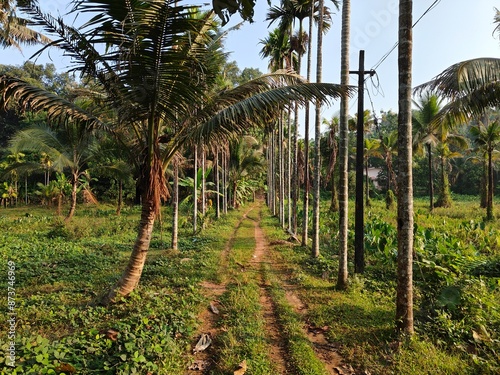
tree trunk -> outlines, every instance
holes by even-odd
[[[344,291],[348,285],[348,155],[348,122],[349,98],[347,94],[342,94],[340,106],[339,131],[339,265],[337,283],[337,288]],[[349,85],[349,54],[350,32],[350,0],[344,0],[342,3],[342,23],[341,58],[341,85]]]
[[[219,219],[221,215],[220,198],[220,177],[219,156],[219,151],[217,146],[215,153],[215,175],[216,195],[216,218]]]
[[[123,182],[120,178],[118,181],[118,198],[116,214],[117,215],[119,216],[121,212],[122,205],[123,199]]]
[[[202,171],[201,192],[201,205],[202,205],[201,210],[203,217],[206,213],[206,180],[205,176],[206,170],[206,159],[205,148],[203,144],[202,143],[201,154],[201,167]],[[206,221],[203,221],[203,226],[205,222]]]
[[[303,206],[302,240],[301,245],[306,247],[308,244],[308,239],[309,201],[309,193],[310,189],[309,182],[309,150],[310,108],[309,102],[307,102],[305,108],[305,124],[304,147],[304,183]],[[308,52],[307,65],[307,80],[309,83],[311,79],[312,61],[312,33],[313,27],[312,27],[314,16],[314,6],[311,6],[309,18],[309,27],[308,31],[309,37],[307,47]]]
[[[365,200],[365,204],[368,208],[371,205],[370,200],[370,194],[369,181],[370,181],[368,173],[369,170],[368,161],[366,161],[365,166],[365,179],[366,189],[365,187],[366,192]]]
[[[177,157],[178,156],[174,156],[173,161],[173,176],[172,199],[172,212],[173,210],[172,219],[172,230],[171,247],[174,251],[178,249],[178,228],[179,206],[179,161]]]
[[[313,201],[313,219],[312,250],[311,255],[315,258],[319,257],[320,253],[319,239],[320,219],[320,187],[321,165],[321,151],[320,147],[321,133],[321,103],[316,100],[315,117],[315,136],[314,159]],[[323,29],[324,5],[324,0],[319,0],[319,15],[318,26],[317,57],[316,78],[316,82],[320,83],[322,79],[322,51]]]
[[[147,194],[144,194],[142,198],[143,203],[141,213],[141,218],[139,226],[138,235],[134,245],[132,253],[126,268],[118,282],[107,295],[103,298],[102,303],[106,305],[115,302],[118,298],[128,296],[135,288],[139,282],[146,259],[149,248],[156,215],[155,205],[152,198],[147,198]]]
[[[197,230],[197,221],[198,205],[197,186],[198,182],[197,180],[198,158],[198,149],[196,145],[194,147],[194,172],[193,185],[194,183],[193,190],[193,233],[196,234]]]
[[[399,102],[398,125],[398,158],[399,162],[398,177],[398,204],[397,217],[398,241],[397,272],[396,319],[396,327],[400,333],[413,334],[414,330],[413,317],[413,270],[412,266],[413,256],[413,232],[414,228],[413,209],[412,164],[412,113],[411,109],[412,99],[412,0],[399,0],[399,44],[398,53],[399,75]]]
[[[494,217],[493,212],[493,192],[494,188],[493,167],[492,155],[493,151],[494,150],[490,149],[488,151],[488,183],[487,206],[487,220],[493,220]]]
[[[428,168],[429,186],[430,206],[430,211],[433,211],[434,205],[434,193],[433,174],[432,161],[431,144],[426,144],[427,151],[428,155]]]
[[[64,220],[67,222],[71,220],[74,215],[76,209],[77,199],[78,178],[78,172],[73,172],[72,184],[71,199],[69,212]]]

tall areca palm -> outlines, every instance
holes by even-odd
[[[342,290],[347,288],[348,280],[348,151],[348,125],[349,97],[346,95],[342,95],[340,106],[339,139],[339,251],[339,265],[337,281],[337,287]],[[349,85],[349,56],[350,34],[350,15],[351,11],[350,0],[343,0],[342,5],[342,24],[341,47],[341,84],[345,85]]]
[[[57,35],[55,43],[73,59],[73,67],[85,77],[94,80],[101,88],[106,99],[101,105],[106,105],[109,110],[106,116],[98,115],[43,90],[34,88],[16,78],[0,76],[0,90],[3,98],[16,101],[22,108],[36,111],[45,110],[49,120],[57,123],[74,122],[85,125],[87,129],[101,128],[118,137],[124,133],[135,140],[132,145],[140,171],[139,182],[142,198],[141,217],[137,237],[128,263],[121,277],[102,301],[107,303],[129,294],[138,285],[147,255],[154,225],[162,199],[168,197],[164,169],[181,146],[204,139],[207,143],[229,139],[243,132],[251,126],[262,125],[279,110],[299,96],[303,103],[317,97],[325,99],[330,95],[338,95],[343,91],[334,85],[314,85],[304,83],[295,75],[279,74],[265,76],[212,97],[206,95],[216,79],[220,61],[221,43],[214,31],[215,23],[212,13],[201,15],[196,8],[171,0],[154,0],[147,2],[127,2],[118,8],[114,0],[97,0],[89,3],[74,0],[73,12],[90,12],[91,20],[79,30],[43,13],[35,3],[25,9],[46,30]]]
[[[414,146],[415,150],[419,151],[423,151],[422,146],[425,148],[428,160],[428,175],[430,206],[429,205],[431,212],[434,207],[434,190],[433,177],[432,148],[436,146],[439,140],[437,132],[438,128],[438,124],[434,121],[440,110],[442,101],[437,95],[427,92],[417,101],[413,102],[417,106],[417,110],[413,112]]]
[[[410,335],[414,332],[413,317],[413,232],[414,228],[413,221],[412,159],[411,89],[412,85],[412,16],[413,4],[412,0],[399,0],[399,42],[398,53],[399,75],[398,147],[398,214],[398,253],[396,311],[396,324],[399,331]]]
[[[320,187],[321,165],[321,118],[321,102],[316,100],[315,111],[315,131],[314,154],[314,167],[313,190],[313,203],[312,234],[312,246],[311,255],[315,258],[319,257],[320,253],[319,235],[320,225]],[[319,20],[317,30],[317,49],[316,72],[316,82],[322,82],[322,54],[323,28],[324,24],[323,20],[324,8],[324,0],[319,0]]]

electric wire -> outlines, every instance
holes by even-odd
[[[412,26],[412,30],[421,20],[425,16],[438,5],[441,1],[442,0],[435,0],[420,17],[416,20]],[[390,55],[398,46],[400,42],[396,42],[392,48],[385,54],[382,57],[375,65],[372,69],[377,70],[380,66]]]

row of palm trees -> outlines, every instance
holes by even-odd
[[[66,25],[64,21],[43,12],[36,2],[28,2],[22,9],[33,22],[53,39],[48,46],[56,46],[72,59],[72,68],[94,89],[82,92],[76,100],[70,101],[13,77],[0,76],[0,89],[5,102],[15,101],[22,110],[44,111],[52,126],[73,128],[80,134],[102,131],[117,139],[131,155],[130,159],[138,173],[138,188],[141,193],[142,210],[138,234],[128,265],[117,283],[103,299],[103,304],[129,294],[139,281],[146,258],[154,222],[159,212],[161,201],[168,198],[165,169],[182,148],[203,144],[210,146],[233,140],[255,126],[261,127],[270,124],[293,102],[304,104],[314,99],[326,100],[330,97],[338,97],[344,89],[332,84],[308,84],[296,75],[284,72],[264,76],[232,89],[220,91],[215,84],[223,54],[220,35],[213,12],[203,13],[189,4],[171,1],[151,1],[146,4],[131,2],[116,7],[113,0],[99,0],[90,3],[75,1],[71,12],[90,14],[90,20],[78,28]]]
[[[110,302],[131,292],[138,283],[146,257],[152,230],[161,202],[168,194],[165,170],[183,148],[203,144],[208,146],[232,139],[247,132],[250,127],[259,126],[269,129],[269,136],[279,148],[268,152],[276,162],[272,168],[271,196],[275,196],[275,185],[279,186],[279,202],[285,202],[285,189],[289,192],[292,205],[288,210],[292,217],[289,221],[290,231],[294,231],[294,206],[299,194],[292,182],[299,174],[291,168],[298,157],[296,133],[292,133],[292,112],[296,131],[297,118],[295,102],[306,105],[312,100],[326,100],[328,95],[342,98],[339,151],[340,168],[339,189],[340,214],[339,225],[340,247],[339,287],[345,286],[347,278],[347,100],[348,89],[321,83],[321,54],[318,59],[317,84],[305,84],[294,74],[280,72],[257,79],[230,90],[220,91],[215,84],[222,57],[220,39],[212,12],[201,13],[189,5],[172,1],[159,0],[140,5],[130,1],[117,8],[113,0],[88,2],[75,1],[72,11],[90,13],[91,19],[80,28],[68,26],[63,21],[43,13],[35,1],[24,2],[26,15],[53,38],[49,45],[57,46],[72,58],[73,70],[94,87],[71,102],[12,77],[0,77],[0,89],[4,100],[16,101],[22,109],[34,111],[45,110],[50,123],[61,128],[73,124],[79,132],[103,131],[120,141],[129,152],[138,173],[138,183],[142,198],[141,220],[136,241],[127,268],[103,302]],[[412,167],[413,151],[411,63],[412,21],[412,0],[400,0],[399,52],[399,85],[400,89],[397,142],[398,159],[396,183],[398,195],[398,265],[397,314],[398,329],[408,333],[413,333],[412,292],[413,215]],[[481,59],[458,64],[450,68],[423,87],[440,93],[449,101],[432,121],[461,121],[482,115],[485,108],[498,106],[497,87],[500,64],[498,59]],[[343,1],[343,19],[341,84],[348,83],[349,1]],[[245,2],[233,7],[216,0],[213,6],[224,22],[230,14],[239,11],[246,18],[252,18],[252,5]],[[285,121],[290,121],[287,126],[290,155],[288,159],[288,183],[274,177],[285,172],[283,155],[275,159],[274,154],[282,154]],[[286,62],[285,68],[297,71],[290,48],[276,60]],[[318,175],[314,180],[314,217],[318,215],[317,203],[319,180]],[[318,242],[315,238],[316,225],[313,225],[313,255],[319,255]],[[319,173],[319,153],[315,152],[315,173]],[[325,8],[321,2],[318,11],[321,25]],[[280,217],[283,223],[285,208],[280,208]],[[315,7],[309,6],[309,14],[315,15]],[[390,159],[390,150],[385,150],[386,160]],[[318,43],[323,34],[319,26]],[[319,150],[319,140],[314,145]]]

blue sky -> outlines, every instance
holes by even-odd
[[[454,63],[476,57],[500,57],[500,40],[495,38],[492,34],[495,27],[493,20],[495,7],[500,8],[500,1],[486,0],[469,1],[463,0],[442,0],[414,27],[413,64],[413,81],[415,85],[426,82]],[[398,0],[371,0],[365,1],[351,0],[351,39],[350,70],[358,70],[359,49],[365,50],[365,70],[375,67],[379,61],[397,42],[398,26]],[[267,72],[267,62],[260,59],[259,52],[262,47],[259,41],[267,37],[270,30],[265,17],[268,8],[266,0],[257,0],[255,23],[244,25],[240,30],[234,31],[227,38],[226,49],[233,52],[230,58],[237,61],[240,68],[249,67],[259,68],[263,72]],[[368,79],[367,84],[376,111],[392,109],[397,112],[397,49],[377,68],[378,80],[381,88],[377,90]],[[340,79],[340,30],[341,16],[339,10],[333,17],[333,26],[324,38],[323,73],[323,81],[338,83]],[[414,18],[415,22],[435,0],[415,0],[414,5]],[[338,105],[323,110],[323,117],[331,117],[338,109]],[[357,105],[355,100],[351,100],[350,108],[352,113],[356,111]],[[365,95],[365,108],[371,109],[369,97]],[[352,75],[350,84],[357,85],[357,77]],[[313,46],[317,35],[313,35]],[[326,0],[324,4],[332,4]],[[273,0],[273,4],[279,3]]]
[[[500,1],[496,0],[442,0],[414,27],[413,74],[414,85],[420,84],[431,79],[453,63],[477,57],[500,57],[500,40],[495,38],[492,34],[495,27],[493,20],[495,7],[500,7]],[[393,47],[397,40],[398,8],[398,0],[351,0],[351,70],[357,70],[359,49],[365,50],[365,69],[374,68],[382,57]],[[265,18],[268,7],[267,0],[257,0],[253,24],[246,23],[239,29],[229,33],[225,43],[227,51],[231,51],[230,60],[236,60],[240,69],[247,67],[257,68],[266,73],[268,62],[260,58],[259,53],[262,46],[259,42],[267,36],[271,30]],[[376,112],[392,109],[397,112],[397,49],[377,68],[378,89],[368,79],[367,84]],[[323,81],[338,83],[340,79],[340,10],[333,17],[333,26],[324,38],[323,73]],[[26,50],[23,57],[16,49],[2,50],[2,64],[20,64],[30,56],[30,50]],[[47,11],[65,13],[67,0],[41,0],[42,7]],[[39,59],[39,64],[52,61],[60,70],[69,65],[69,61],[61,58],[55,51]],[[434,0],[414,0],[414,17],[415,21],[427,10]],[[330,117],[338,111],[338,103],[322,111],[323,117]],[[236,14],[227,27],[233,26],[241,21]],[[356,110],[356,100],[351,100],[350,108],[353,114]],[[365,107],[371,109],[370,98],[365,95]],[[351,79],[351,85],[357,85],[357,77],[353,75]],[[272,0],[272,4],[278,5],[280,1]],[[326,4],[332,8],[331,2],[326,0]],[[313,35],[313,46],[317,35]]]

